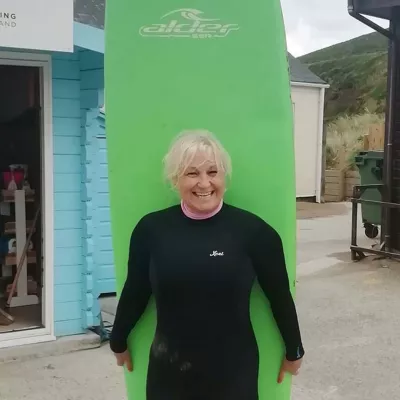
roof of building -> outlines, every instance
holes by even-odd
[[[319,84],[323,85],[327,83],[323,81],[323,80],[313,73],[310,69],[289,53],[288,54],[288,58],[291,77],[291,81],[293,82],[308,83]]]
[[[74,0],[74,20],[80,23],[101,29],[104,29],[105,19],[105,6],[106,0]]]

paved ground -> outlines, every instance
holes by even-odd
[[[302,372],[293,382],[293,400],[357,400],[400,399],[400,364],[397,360],[400,355],[400,315],[398,311],[400,304],[400,263],[380,261],[372,256],[360,263],[351,263],[348,249],[351,225],[347,211],[345,214],[315,219],[303,219],[299,221],[298,244],[298,282],[297,301],[307,354]],[[360,229],[359,243],[368,246],[374,243],[365,237]]]
[[[302,372],[293,382],[293,400],[355,400],[400,399],[400,333],[400,295],[400,264],[375,261],[371,258],[356,264],[350,262],[349,246],[350,228],[349,206],[345,204],[314,206],[302,203],[299,207],[298,240],[298,281],[297,302],[307,355]],[[58,398],[65,400],[126,400],[121,372],[115,365],[107,346],[98,349],[28,361],[0,364],[0,399],[11,400],[51,400]],[[102,302],[104,310],[112,313],[115,306],[113,299],[107,299]],[[371,241],[364,238],[361,229],[360,238],[364,245],[372,245]]]

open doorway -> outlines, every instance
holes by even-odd
[[[42,158],[43,127],[42,116],[42,71],[40,67],[13,65],[4,65],[0,65],[0,182],[1,186],[0,199],[0,307],[13,317],[13,322],[0,320],[0,341],[3,334],[43,328],[43,262],[42,239],[43,235],[42,200],[43,187]]]

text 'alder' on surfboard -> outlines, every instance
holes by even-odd
[[[198,39],[221,38],[226,37],[233,31],[239,30],[239,25],[234,23],[223,23],[219,18],[206,18],[202,16],[205,13],[197,9],[185,8],[171,11],[159,18],[165,23],[158,23],[142,26],[139,28],[139,34],[144,37],[169,37],[192,38]]]

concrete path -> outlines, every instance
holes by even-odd
[[[351,223],[349,211],[342,215],[313,219],[304,219],[299,221],[298,279],[297,300],[300,320],[307,354],[301,374],[294,379],[293,392],[293,400],[359,400],[400,399],[400,364],[398,360],[400,353],[400,295],[400,263],[381,261],[372,256],[359,263],[351,262],[349,250]],[[365,237],[360,223],[359,243],[366,247],[375,243]]]
[[[383,399],[400,400],[400,312],[400,264],[375,261],[371,257],[359,263],[351,263],[350,258],[350,223],[349,205],[305,205],[301,207],[298,226],[298,276],[297,303],[305,346],[307,354],[301,374],[293,380],[293,400],[372,400]],[[121,370],[115,364],[107,345],[101,348],[75,353],[20,362],[0,364],[0,399],[13,400],[51,400],[58,398],[65,400],[126,400]],[[110,320],[115,309],[115,299],[102,299],[105,317]],[[365,238],[361,229],[359,239],[363,245],[372,245],[371,241]]]

